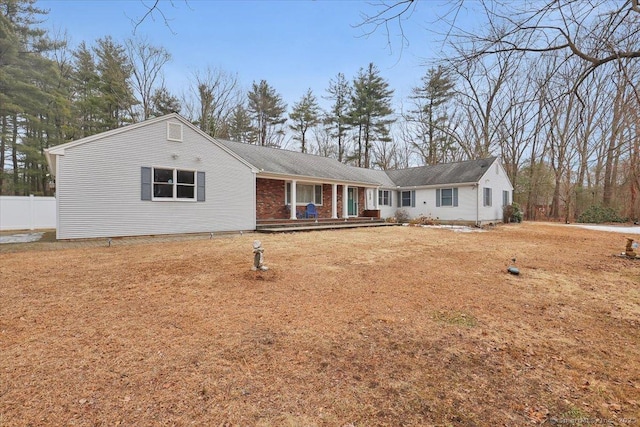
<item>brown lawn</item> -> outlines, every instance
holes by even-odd
[[[0,253],[0,426],[187,426],[429,426],[520,426],[545,423],[640,425],[640,262],[612,256],[625,249],[624,235],[540,224],[500,226],[484,233],[456,233],[451,230],[398,227],[274,235],[249,235],[187,241],[54,250],[38,249]],[[272,269],[264,274],[250,272],[253,239],[263,240],[266,264]],[[517,256],[520,277],[505,272],[512,256]]]

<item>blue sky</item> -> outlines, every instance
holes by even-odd
[[[209,67],[237,74],[243,88],[248,90],[253,81],[266,80],[283,98],[290,108],[310,87],[323,106],[328,106],[328,101],[321,100],[330,81],[341,71],[351,81],[360,68],[373,61],[395,91],[394,103],[397,109],[426,71],[425,63],[439,56],[443,43],[431,30],[439,31],[446,27],[436,18],[448,10],[444,2],[429,0],[419,2],[413,15],[403,26],[410,43],[402,49],[397,27],[391,27],[392,50],[388,46],[386,33],[381,30],[367,37],[363,35],[364,29],[354,27],[362,21],[362,13],[374,13],[373,3],[362,1],[317,0],[260,1],[185,0],[161,0],[161,9],[169,21],[169,29],[158,12],[146,19],[136,30],[136,34],[166,48],[172,54],[172,61],[166,65],[164,73],[167,87],[178,96],[188,91],[189,81],[194,72],[203,72]],[[119,42],[133,36],[133,22],[144,16],[145,4],[153,4],[152,0],[39,0],[37,6],[50,11],[42,26],[54,32],[66,31],[73,47],[84,41],[91,45],[99,38],[109,35]]]

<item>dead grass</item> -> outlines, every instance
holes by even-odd
[[[253,234],[222,239],[59,250],[36,250],[0,254],[0,426],[45,425],[147,425],[338,426],[409,425],[520,426],[547,422],[584,423],[598,419],[617,425],[640,425],[640,263],[611,256],[625,249],[623,235],[539,224],[503,226],[486,233],[463,233],[414,227],[399,227],[262,236],[268,273],[251,272]],[[510,276],[505,269],[515,255],[522,275]]]

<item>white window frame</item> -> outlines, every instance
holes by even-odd
[[[415,207],[415,201],[414,196],[415,198],[415,193],[411,190],[403,190],[401,191],[400,192],[400,207],[404,208],[407,207]],[[408,205],[405,205],[405,200],[404,196],[405,192],[409,194]]]
[[[317,206],[322,206],[323,196],[323,185],[321,184],[314,183],[296,182],[296,206],[306,206],[311,203]],[[309,201],[300,201],[300,196],[304,194],[304,191],[301,191],[301,187],[309,187],[309,186],[313,187],[313,200]],[[287,182],[285,186],[285,205],[290,205],[290,187],[291,183]],[[319,198],[320,203],[316,203]],[[317,192],[319,187],[319,195]]]
[[[382,189],[378,190],[378,205],[381,206],[392,206],[391,194],[391,190],[385,190]],[[386,203],[384,203],[385,197],[386,194]]]
[[[503,190],[503,206],[507,206],[510,205],[509,200],[509,191],[505,190]]]
[[[198,174],[196,170],[184,169],[165,167],[152,167],[151,174],[151,185],[152,201],[166,201],[197,202],[198,195],[197,194],[198,188],[197,184]],[[172,184],[172,197],[161,197],[155,196],[156,193],[155,188],[156,184],[165,185]],[[155,180],[155,170],[171,170],[173,173],[173,177],[169,183]],[[193,187],[193,198],[178,197],[177,192],[178,186],[184,186]],[[193,184],[189,183],[181,183],[177,181],[178,177],[178,172],[186,172],[193,173]]]
[[[170,141],[179,142],[183,142],[183,126],[181,123],[171,122],[167,122],[167,140]],[[172,134],[176,131],[174,130],[179,129],[179,136],[177,137],[173,137]]]
[[[441,188],[440,191],[440,207],[454,207],[454,188]],[[446,198],[451,200],[449,204],[445,204],[444,202],[445,198],[444,197],[444,192],[446,191],[450,191],[450,197]]]
[[[483,190],[483,206],[486,207],[491,207],[492,205],[492,189],[489,187],[484,187]]]

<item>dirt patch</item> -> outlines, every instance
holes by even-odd
[[[484,233],[462,233],[418,227],[394,227],[261,236],[269,272],[251,272],[253,236],[138,245],[1,253],[0,263],[0,425],[232,425],[281,426],[462,425],[466,426],[594,423],[598,419],[614,425],[639,425],[640,421],[640,263],[612,256],[624,249],[625,240],[620,234],[534,224],[501,226]],[[520,276],[509,275],[505,270],[515,256]]]

